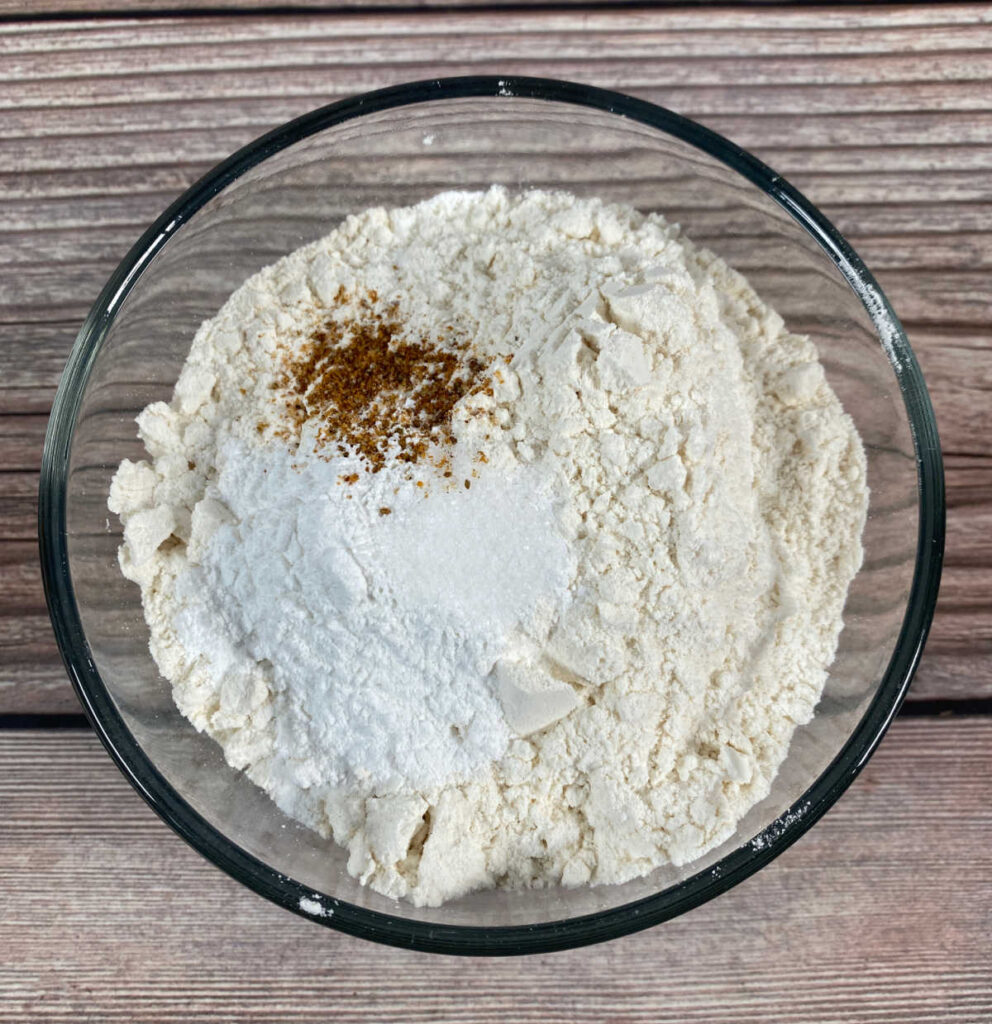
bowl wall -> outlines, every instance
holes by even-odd
[[[866,306],[830,254],[776,201],[746,177],[679,138],[605,110],[518,96],[475,96],[396,106],[329,126],[272,154],[228,183],[177,228],[141,270],[114,317],[91,332],[66,481],[66,530],[69,573],[91,661],[136,745],[173,788],[216,832],[278,873],[334,900],[412,921],[483,928],[547,924],[601,912],[681,887],[720,886],[721,858],[748,843],[755,852],[774,844],[792,819],[822,812],[805,794],[850,738],[878,692],[903,624],[916,562],[919,516],[916,452],[899,379]],[[794,330],[812,337],[835,390],[860,430],[869,459],[870,515],[864,538],[865,562],[850,591],[838,656],[814,721],[799,728],[769,797],[744,818],[735,837],[687,868],[666,867],[622,886],[569,890],[479,893],[436,909],[416,909],[365,889],[346,873],[344,852],[284,816],[255,786],[224,763],[220,748],[179,715],[149,653],[137,587],[122,578],[115,558],[122,530],[105,505],[110,480],[121,458],[142,458],[133,417],[151,400],[168,400],[196,329],[249,275],[290,251],[331,231],[346,215],[372,205],[407,205],[446,189],[483,189],[491,184],[561,189],[660,212],[741,271]]]

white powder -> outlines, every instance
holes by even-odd
[[[362,472],[342,501],[340,476],[363,468],[353,459],[294,459],[278,449],[259,459],[257,450],[229,440],[220,450],[208,500],[223,503],[225,520],[202,546],[194,542],[190,568],[176,578],[173,628],[187,658],[201,657],[209,674],[226,673],[238,687],[258,663],[273,700],[275,738],[269,771],[281,786],[369,784],[377,790],[438,787],[483,769],[504,752],[510,735],[495,692],[485,678],[520,626],[557,617],[574,569],[574,558],[554,525],[551,499],[541,491],[542,477],[525,468],[507,477],[483,476],[473,489],[423,494],[397,466],[375,475]],[[390,505],[388,518],[377,511]]]
[[[862,444],[827,384],[810,341],[790,334],[738,274],[659,218],[561,193],[447,193],[407,210],[370,210],[250,279],[197,334],[171,404],[150,405],[138,420],[151,462],[121,464],[109,500],[125,525],[121,569],[141,586],[152,651],[182,711],[286,811],[349,849],[349,870],[382,893],[432,905],[482,887],[622,882],[666,862],[685,863],[731,835],[740,816],[767,793],[797,724],[810,720],[834,655],[847,588],[860,563],[867,495]],[[277,430],[276,355],[312,331],[341,296],[372,291],[395,306],[410,335],[439,339],[454,328],[493,369],[492,389],[467,396],[456,405],[448,463],[395,460],[370,474],[354,451],[321,453],[309,423],[296,444]]]

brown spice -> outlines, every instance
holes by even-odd
[[[296,437],[307,420],[317,420],[317,447],[334,445],[337,452],[357,451],[372,472],[382,469],[391,450],[399,461],[413,463],[424,459],[432,445],[454,443],[451,422],[454,407],[464,396],[484,391],[489,385],[486,363],[470,353],[468,343],[449,342],[444,349],[431,339],[409,334],[398,320],[396,304],[379,309],[379,295],[371,289],[359,300],[357,313],[349,320],[332,316],[314,330],[300,351],[286,356],[275,387],[283,393],[285,412]],[[333,302],[340,308],[350,300],[346,292],[340,287]]]
[[[390,515],[392,510],[388,507],[380,507],[378,511],[380,516]]]

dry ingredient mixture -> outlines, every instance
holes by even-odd
[[[141,588],[152,653],[183,712],[288,813],[348,849],[348,870],[381,893],[432,906],[479,888],[620,883],[668,862],[686,863],[732,835],[739,818],[767,793],[796,727],[811,718],[834,655],[848,586],[859,566],[867,500],[865,454],[807,339],[790,334],[741,276],[658,216],[561,193],[445,193],[411,208],[367,210],[248,280],[198,332],[170,403],[153,403],[137,419],[149,461],[121,463],[108,502],[125,524],[120,566]]]

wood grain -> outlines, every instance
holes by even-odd
[[[541,0],[506,1],[494,0],[340,0],[331,4],[325,0],[298,0],[290,6],[279,0],[182,0],[181,4],[166,0],[114,0],[110,4],[94,0],[34,0],[30,5],[20,0],[0,0],[0,12],[15,21],[31,22],[36,14],[93,13],[94,18],[111,16],[107,12],[143,14],[162,11],[169,15],[203,12],[241,15],[250,12],[284,15],[289,10],[315,9],[329,14],[350,7],[357,13],[371,7],[376,14],[392,7],[405,14],[438,6],[450,9],[461,6],[492,8],[515,6],[556,7]],[[779,12],[786,12],[794,24],[803,24],[811,31],[825,31],[823,12],[828,11],[834,25],[852,26],[884,22],[895,26],[970,21],[974,15],[960,9],[969,7],[967,2],[954,5],[959,11],[939,19],[925,9],[928,5],[899,1],[872,5],[814,4],[804,0],[746,0],[732,5],[704,0],[691,0],[675,5],[659,0],[646,0],[630,7],[628,13],[667,6],[676,27],[697,26],[699,22],[697,7],[716,8],[707,12],[710,25],[739,25],[742,8],[754,7],[746,13],[756,21],[775,26]],[[591,9],[594,16],[609,8],[607,3],[591,3],[587,0],[564,0]],[[680,20],[683,10],[687,20]],[[808,7],[821,8],[809,12]]]
[[[948,463],[950,521],[944,584],[934,632],[912,694],[919,699],[992,697],[992,402],[992,353],[987,330],[992,300],[992,8],[980,5],[915,5],[890,8],[697,8],[494,12],[244,16],[0,24],[0,473],[0,544],[0,712],[68,711],[75,708],[47,628],[34,554],[36,475],[44,422],[66,354],[88,306],[127,247],[176,194],[230,151],[286,118],[356,91],[439,74],[535,72],[618,88],[677,108],[754,150],[816,201],[864,255],[907,325],[934,399]]]
[[[262,12],[269,10],[282,13],[288,5],[277,0],[186,0],[180,5],[174,5],[165,0],[113,0],[113,13],[150,14],[161,12],[229,11],[236,14],[245,11]],[[501,4],[492,0],[333,0],[332,4],[324,0],[294,0],[292,7],[297,9],[360,10],[364,8],[387,9],[412,9],[497,7]],[[107,8],[93,0],[33,0],[27,10],[23,0],[0,0],[0,16],[21,17],[26,20],[35,18],[39,15],[89,15],[103,13]],[[540,7],[545,0],[514,0],[505,6],[517,7]],[[579,6],[588,5],[589,0],[557,0],[558,3]],[[706,3],[710,0],[684,0],[691,4]],[[745,3],[760,3],[768,0],[741,0]]]
[[[758,153],[820,205],[867,259],[906,323],[931,389],[947,456],[949,507],[947,568],[934,630],[912,692],[917,701],[992,697],[992,346],[987,335],[992,295],[992,14],[988,5],[609,9],[498,12],[499,0],[445,0],[444,7],[485,5],[493,10],[429,14],[430,0],[375,0],[377,9],[401,2],[407,12],[362,14],[366,0],[333,0],[347,15],[267,13],[272,0],[185,0],[189,10],[259,7],[260,15],[154,17],[166,0],[112,0],[141,18],[0,23],[0,715],[78,711],[52,639],[39,578],[35,532],[37,473],[47,414],[65,358],[85,312],[114,266],[142,230],[179,192],[235,147],[306,109],[366,89],[440,74],[527,73],[577,79],[638,94],[694,116]],[[992,718],[900,718],[852,790],[808,836],[746,884],[673,923],[604,946],[513,962],[430,958],[347,939],[276,909],[212,868],[153,817],[87,730],[0,731],[0,1021],[169,1021],[514,1022],[910,1024],[992,1021],[987,951],[992,941]],[[95,0],[32,0],[31,13],[92,11]],[[0,17],[23,15],[25,4],[0,0]]]
[[[992,719],[899,720],[848,795],[797,845],[739,887],[674,922],[596,948],[512,961],[431,957],[375,946],[322,929],[272,906],[212,868],[160,823],[123,780],[93,736],[81,731],[8,734],[0,745],[0,889],[6,896],[0,923],[0,1021],[198,1022],[207,1021],[475,1022],[503,1021],[584,1024],[802,1021],[834,1024],[976,1022],[992,1019],[987,952],[992,936],[992,807],[987,798],[992,771]]]

